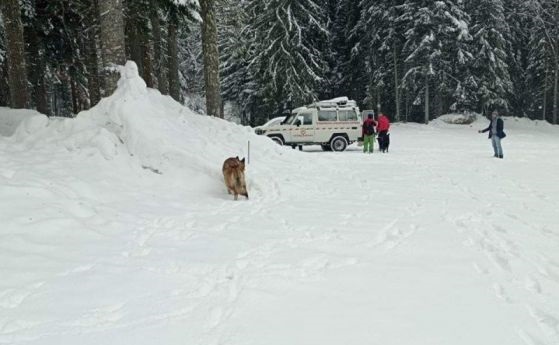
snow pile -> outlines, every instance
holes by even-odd
[[[24,131],[24,133],[31,134],[34,130],[35,126],[41,127],[40,123],[44,123],[47,117],[35,111],[24,109],[13,109],[0,107],[0,112],[3,116],[0,116],[0,136],[9,137],[15,134],[16,130]]]
[[[438,124],[443,123],[448,124],[465,125],[469,125],[477,121],[479,117],[479,115],[471,113],[464,114],[446,114],[439,117],[430,122],[433,124]]]
[[[121,70],[121,78],[113,95],[104,99],[95,107],[79,114],[75,119],[55,118],[50,119],[35,112],[23,111],[26,115],[21,117],[19,112],[15,111],[3,117],[0,132],[5,136],[11,136],[12,143],[23,145],[28,149],[40,145],[50,145],[52,151],[62,150],[90,154],[100,154],[105,160],[112,160],[118,156],[120,160],[132,160],[131,164],[161,174],[172,174],[196,176],[207,176],[205,185],[214,183],[221,175],[221,164],[228,156],[248,156],[248,140],[252,143],[253,150],[251,159],[268,160],[282,153],[282,149],[266,138],[256,136],[251,128],[238,125],[216,118],[198,115],[174,101],[171,97],[162,95],[157,90],[149,89],[139,75],[136,63],[129,61]],[[205,184],[193,183],[197,188]]]

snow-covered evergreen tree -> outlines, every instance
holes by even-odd
[[[395,1],[384,0],[380,1],[368,0],[361,1],[362,11],[358,27],[360,32],[359,46],[368,53],[361,57],[366,61],[368,82],[367,83],[367,95],[364,103],[371,107],[379,107],[382,112],[394,114],[395,119],[400,119],[401,91],[401,74],[402,58],[401,51],[403,44],[403,33],[406,22],[402,16],[402,6],[403,0]]]
[[[509,44],[510,31],[505,16],[503,0],[481,0],[469,2],[468,10],[472,18],[472,23],[470,31],[473,37],[473,49],[475,57],[471,71],[476,82],[476,94],[480,108],[474,109],[486,113],[488,109],[498,107],[507,109],[509,105],[508,100],[512,90],[512,84],[509,72],[509,67],[507,62],[508,54],[511,50]]]
[[[448,110],[457,101],[456,97],[463,97],[458,73],[470,63],[473,55],[469,52],[467,43],[472,39],[469,33],[469,16],[464,10],[462,0],[429,1],[425,0],[406,0],[402,6],[403,14],[402,14],[406,29],[404,34],[406,41],[403,47],[403,51],[406,56],[405,61],[406,66],[405,70],[403,87],[414,97],[414,105],[424,105],[424,122],[428,122],[431,117],[430,108],[432,101],[437,107],[437,113]]]
[[[552,102],[551,119],[552,123],[557,124],[559,119],[559,5],[556,0],[529,0],[526,4],[530,9],[534,17],[537,36],[541,38],[538,42],[540,43],[540,47],[543,51],[542,57],[543,63],[550,63],[549,71],[552,76]]]
[[[250,51],[255,54],[250,60],[250,67],[255,78],[255,84],[257,95],[262,101],[262,106],[266,112],[279,114],[284,110],[317,99],[318,93],[318,87],[324,79],[326,64],[323,56],[326,46],[326,38],[328,34],[326,26],[326,8],[314,0],[253,0],[249,5],[249,15],[253,15],[248,28],[255,34],[255,49]]]
[[[330,0],[328,3],[328,50],[325,55],[328,66],[327,78],[324,88],[327,92],[321,94],[322,98],[327,98],[341,96],[348,96],[353,99],[362,100],[366,98],[367,83],[369,79],[366,70],[366,61],[364,58],[367,54],[369,45],[368,42],[362,45],[361,38],[364,32],[359,24],[361,15],[361,3],[351,0]]]
[[[255,125],[255,120],[251,116],[258,100],[256,94],[255,79],[251,69],[249,68],[250,60],[255,54],[254,50],[255,40],[254,30],[248,25],[250,18],[247,11],[248,1],[224,0],[222,9],[219,29],[220,35],[220,46],[221,62],[222,92],[224,99],[234,103],[239,112],[237,115],[243,124],[251,124]]]

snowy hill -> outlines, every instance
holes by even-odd
[[[52,345],[71,344],[257,344],[353,344],[554,345],[559,343],[559,214],[559,187],[553,183],[559,172],[559,130],[550,124],[506,118],[505,160],[494,160],[486,135],[476,133],[489,122],[481,118],[471,125],[399,124],[392,126],[390,154],[363,155],[355,145],[342,154],[311,147],[300,153],[253,134],[250,128],[196,114],[146,86],[129,64],[115,94],[75,119],[50,119],[31,111],[0,108],[0,344]],[[247,156],[247,141],[252,145],[246,177],[251,200],[232,201],[222,182],[221,163],[229,156]]]

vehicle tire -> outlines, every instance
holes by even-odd
[[[339,152],[343,151],[347,148],[348,144],[347,140],[342,136],[335,136],[330,142],[330,146],[333,151]]]
[[[282,138],[278,136],[274,136],[270,137],[270,138],[279,145],[282,146],[284,145],[284,142]]]
[[[331,146],[327,144],[322,144],[324,145],[321,145],[322,150],[325,151],[332,151],[332,150]]]

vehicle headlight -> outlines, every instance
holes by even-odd
[[[260,128],[256,128],[258,129],[255,129],[255,133],[258,135],[263,135],[266,131]]]

